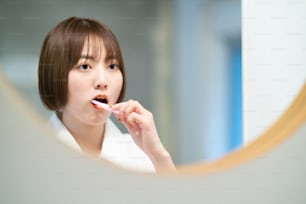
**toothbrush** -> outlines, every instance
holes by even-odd
[[[105,110],[109,111],[115,114],[119,115],[119,111],[118,110],[114,110],[110,109],[110,106],[108,104],[100,102],[96,100],[92,100],[91,102],[96,105],[104,109]]]

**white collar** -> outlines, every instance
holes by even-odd
[[[80,152],[82,152],[82,151],[79,145],[76,141],[75,139],[55,113],[53,113],[50,118],[48,123],[49,123],[57,133],[58,134],[56,134],[59,140],[66,144],[70,147]],[[105,129],[103,141],[103,146],[108,146],[108,144],[113,142],[112,141],[114,136],[110,136],[113,135],[122,135],[122,133],[116,125],[115,125],[109,118],[105,124]],[[102,151],[104,154],[104,148],[102,148],[101,155],[102,157]]]
[[[109,119],[105,122],[105,129],[102,147],[102,151],[100,153],[100,157],[112,162],[113,163],[125,168],[151,172],[155,172],[154,167],[148,156],[135,144],[130,135],[122,133],[116,125]],[[56,132],[57,137],[60,141],[64,143],[73,149],[82,152],[81,148],[74,138],[54,112],[49,119],[49,124]]]

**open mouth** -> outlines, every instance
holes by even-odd
[[[97,102],[108,104],[108,100],[106,96],[98,96],[96,97],[92,100],[97,101],[99,101]],[[103,108],[97,105],[92,102],[91,102],[94,107],[99,110],[105,110]]]
[[[108,100],[105,98],[98,97],[96,98],[92,99],[102,103],[108,104]]]

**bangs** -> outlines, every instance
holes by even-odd
[[[70,63],[70,69],[72,69],[78,62],[82,55],[86,54],[87,55],[91,55],[95,60],[99,60],[101,57],[101,52],[103,46],[105,47],[106,53],[105,52],[106,59],[116,59],[118,62],[120,67],[123,66],[123,61],[120,48],[116,38],[112,32],[105,25],[101,26],[100,24],[96,24],[92,22],[90,23],[87,21],[81,21],[76,24],[72,25],[70,29],[71,33],[65,36],[69,37],[67,48],[68,58]],[[88,44],[86,53],[82,53],[86,42]]]
[[[117,50],[115,44],[112,40],[112,39],[107,36],[103,36],[92,33],[88,34],[88,35],[84,41],[83,48],[77,57],[79,60],[82,54],[88,56],[93,57],[95,61],[97,61],[101,60],[102,53],[102,50],[105,50],[105,58],[106,60],[111,59],[116,59],[119,63],[120,59],[120,51],[118,55],[118,47]],[[84,50],[85,44],[87,44],[87,50],[83,54]]]

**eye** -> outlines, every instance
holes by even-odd
[[[91,68],[90,65],[87,64],[83,64],[78,67],[80,70],[87,70]]]
[[[119,68],[118,64],[115,64],[113,63],[109,65],[108,68],[112,70],[115,70]]]

